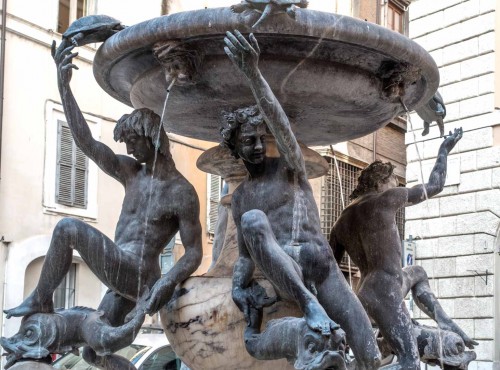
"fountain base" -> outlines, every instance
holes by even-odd
[[[188,367],[193,369],[214,370],[254,369],[265,370],[291,370],[295,368],[285,360],[260,361],[250,356],[245,347],[243,336],[246,325],[245,319],[232,300],[231,292],[232,286],[232,277],[191,277],[182,284],[176,293],[180,295],[170,303],[168,307],[160,312],[162,324],[169,341],[176,353]],[[288,316],[303,317],[298,308],[290,303],[282,301],[264,310],[263,327],[270,320]],[[266,279],[257,281],[265,288],[269,296],[275,296],[274,290]]]

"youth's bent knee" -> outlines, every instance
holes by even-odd
[[[415,266],[408,266],[403,268],[403,271],[414,281],[418,281],[427,280],[428,278],[427,274],[423,267],[418,265],[413,265]]]
[[[73,218],[64,218],[59,221],[54,229],[52,238],[60,238],[76,236],[82,224],[85,224],[81,221]]]
[[[416,276],[418,279],[418,281],[427,280],[428,280],[428,276],[426,272],[422,266],[417,265],[412,267],[414,268],[413,272]]]
[[[268,228],[269,224],[267,217],[263,211],[254,209],[246,212],[242,215],[241,220],[241,226],[243,233],[253,233],[264,230]]]

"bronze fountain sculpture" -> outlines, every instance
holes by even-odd
[[[77,145],[107,173],[125,185],[126,195],[115,243],[82,222],[64,219],[55,231],[50,251],[61,264],[45,264],[37,290],[18,307],[6,311],[9,316],[25,316],[26,320],[43,313],[53,320],[52,292],[64,275],[73,248],[77,250],[99,278],[110,288],[97,312],[91,311],[90,320],[105,317],[105,322],[123,332],[113,349],[130,343],[143,316],[160,311],[163,327],[177,354],[194,370],[250,368],[269,369],[376,369],[380,363],[380,353],[396,352],[405,368],[404,357],[386,331],[379,347],[361,303],[342,278],[334,258],[342,251],[335,242],[332,250],[319,230],[318,213],[307,178],[323,174],[324,164],[303,145],[323,145],[348,140],[373,132],[404,112],[404,108],[414,109],[431,100],[439,83],[438,69],[429,54],[411,40],[374,24],[339,15],[307,10],[305,1],[247,0],[241,6],[185,12],[162,17],[120,30],[111,21],[105,24],[101,45],[94,61],[94,74],[101,87],[118,100],[136,109],[132,115],[126,115],[116,124],[115,139],[126,142],[128,152],[137,159],[115,155],[108,148],[89,140],[85,123],[69,87],[75,45],[92,39],[91,19],[85,19],[85,33],[70,34],[54,52],[62,101]],[[223,140],[228,149],[208,151],[199,166],[233,179],[229,192],[242,182],[232,196],[222,248],[212,269],[204,276],[188,278],[199,264],[201,255],[199,209],[194,189],[176,170],[168,150],[167,132],[219,143],[219,123]],[[134,369],[134,365],[103,349],[109,342],[93,343],[92,338],[84,338],[86,360],[104,369]],[[430,363],[443,362],[443,356],[430,347],[448,335],[409,323],[397,335],[415,336],[428,351],[419,355]],[[187,252],[166,276],[159,279],[158,252],[178,230]],[[35,360],[44,356],[21,351],[27,338],[21,335],[1,341],[13,364],[24,357]],[[459,348],[453,336],[450,353],[456,369],[466,368],[472,357]],[[345,355],[347,341],[356,359],[349,363]],[[58,352],[71,348],[71,344],[49,349]],[[473,342],[459,333],[460,339],[470,346]],[[129,266],[126,274],[120,272],[121,263]],[[459,139],[457,132],[444,143]],[[243,161],[228,160],[231,153]],[[75,333],[75,345],[82,343]],[[244,73],[237,73],[231,63]]]
[[[346,251],[360,269],[361,278],[356,292],[367,312],[377,325],[385,341],[398,357],[398,361],[404,369],[420,369],[420,357],[419,350],[422,342],[414,332],[414,325],[404,302],[404,297],[411,291],[418,307],[436,322],[441,330],[456,333],[463,353],[465,346],[472,348],[478,343],[469,338],[461,328],[446,314],[431,290],[426,273],[421,266],[409,266],[401,269],[401,255],[400,240],[395,221],[396,212],[403,207],[420,203],[442,191],[446,178],[448,154],[462,137],[461,127],[446,138],[440,146],[437,160],[427,183],[409,188],[398,186],[398,180],[393,172],[394,166],[389,162],[376,161],[363,170],[358,180],[358,185],[350,197],[353,201],[346,207],[336,222],[330,234],[330,244],[339,262]],[[470,362],[469,354],[464,354]]]

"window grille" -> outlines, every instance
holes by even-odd
[[[161,15],[166,15],[170,14],[173,0],[162,0],[161,3]]]
[[[325,157],[329,165],[328,173],[325,175],[322,187],[321,205],[320,209],[321,217],[321,226],[323,234],[328,238],[335,222],[342,212],[342,204],[340,186],[334,159],[330,157]],[[352,165],[341,161],[337,161],[341,178],[342,188],[342,192],[345,206],[349,205],[349,196],[356,187],[358,174],[361,168]]]
[[[356,187],[358,174],[361,168],[352,165],[341,161],[337,160],[339,170],[337,173],[334,157],[325,157],[329,165],[328,173],[324,177],[322,188],[320,212],[321,216],[321,224],[322,232],[328,240],[329,236],[335,222],[343,210],[343,204],[346,206],[349,204],[349,196]],[[349,263],[347,254],[344,255],[339,266],[344,269],[348,268]],[[357,272],[357,267],[351,263],[351,269]],[[340,173],[341,181],[339,181],[338,172]],[[341,188],[340,184],[342,184],[342,193]],[[342,201],[343,194],[343,202]]]
[[[58,140],[56,180],[56,202],[68,206],[82,208],[87,208],[88,168],[88,159],[85,155],[76,145],[74,141],[70,130],[67,123],[58,120]]]
[[[405,216],[405,208],[401,207],[397,212],[395,216],[395,221],[399,232],[400,240],[403,240],[404,236]],[[401,187],[405,187],[404,183],[399,185]]]

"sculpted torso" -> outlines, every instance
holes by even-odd
[[[151,178],[151,174],[146,174],[145,168],[140,168],[136,175],[127,179],[125,186],[125,196],[122,211],[116,228],[115,241],[122,249],[141,256],[146,259],[151,258],[156,258],[165,246],[179,229],[179,216],[182,210],[195,208],[194,200],[198,198],[191,185],[175,169],[165,178]],[[143,248],[146,244],[147,248]]]
[[[305,259],[322,258],[323,253],[326,255],[331,254],[329,245],[320,230],[319,215],[309,182],[303,176],[295,175],[292,171],[288,170],[283,160],[279,158],[266,158],[263,165],[264,169],[262,174],[245,180],[236,190],[233,195],[233,215],[237,224],[243,214],[251,209],[258,209],[264,212],[268,218],[274,234],[279,245],[301,265],[304,275],[308,275],[309,269]],[[323,251],[319,256],[318,251]]]
[[[403,207],[405,189],[392,189],[382,193],[366,194],[354,200],[342,213],[335,224],[334,231],[336,242],[345,249],[356,265],[361,269],[362,279],[372,272],[382,270],[392,275],[401,276],[401,242],[395,219],[395,215],[399,204]]]

